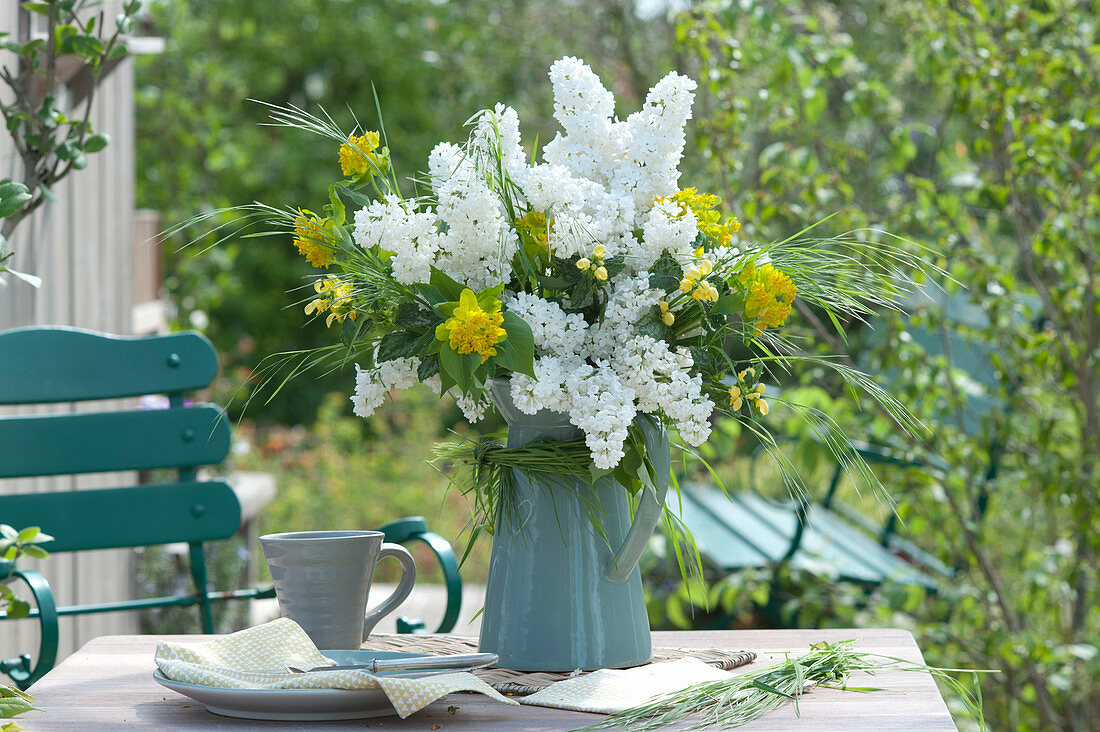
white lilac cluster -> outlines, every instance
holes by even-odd
[[[510,393],[519,410],[532,414],[543,408],[566,413],[584,433],[596,466],[610,469],[622,459],[628,428],[638,412],[661,413],[678,424],[682,436],[694,446],[707,439],[713,403],[704,395],[689,352],[635,332],[639,319],[657,305],[663,294],[648,287],[648,269],[666,251],[682,262],[691,260],[698,229],[694,214],[667,200],[677,192],[680,161],[696,83],[673,71],[650,90],[642,109],[622,121],[614,117],[615,99],[585,62],[563,57],[549,69],[555,97],[554,114],[563,129],[544,149],[542,163],[529,163],[521,143],[518,115],[503,104],[478,116],[466,147],[441,142],[429,155],[429,179],[434,195],[434,209],[412,211],[394,197],[372,204],[356,214],[355,240],[365,248],[377,245],[393,253],[394,277],[403,283],[426,282],[432,265],[475,291],[510,281],[511,260],[520,243],[508,214],[535,210],[553,221],[547,245],[557,260],[590,256],[597,245],[604,245],[604,256],[623,255],[625,268],[605,283],[607,302],[597,322],[591,325],[580,315],[528,292],[504,293],[505,307],[529,323],[535,342],[534,377],[513,373]],[[370,414],[390,388],[403,388],[415,381],[417,359],[401,359],[381,364],[376,372],[359,372],[354,402],[356,414]],[[489,403],[482,397],[458,396],[459,405],[468,419],[480,419]]]
[[[666,342],[634,333],[638,320],[660,300],[660,293],[649,288],[646,276],[624,277],[615,282],[599,324],[590,326],[576,314],[567,314],[559,305],[522,292],[509,298],[509,307],[531,324],[536,348],[535,379],[522,374],[512,374],[511,395],[518,410],[531,415],[542,409],[568,413],[572,423],[583,430],[597,468],[612,468],[623,458],[627,430],[638,412],[652,413],[661,412],[677,423],[684,440],[699,446],[710,434],[709,418],[715,404],[702,394],[702,378],[691,375],[692,357],[685,348],[670,350]]]

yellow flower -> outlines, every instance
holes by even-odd
[[[757,268],[750,261],[737,278],[745,289],[745,305],[744,312],[745,320],[754,324],[757,330],[761,331],[769,327],[778,327],[784,324],[791,310],[798,289],[789,276],[769,264]]]
[[[741,409],[743,402],[741,391],[738,386],[733,386],[729,388],[730,401],[730,405],[734,411]]]
[[[663,300],[659,302],[659,305],[661,314],[661,318],[665,325],[671,327],[675,321],[675,317],[673,313],[669,312],[669,306],[667,301]]]
[[[593,250],[593,256],[597,259],[603,259],[606,253],[606,246],[602,244],[598,244]]]
[[[670,201],[679,205],[678,218],[685,216],[690,210],[697,220],[697,228],[707,236],[723,245],[729,244],[731,235],[739,230],[741,225],[736,217],[728,217],[725,222],[721,222],[721,213],[715,209],[722,203],[719,196],[708,194],[701,194],[694,188],[687,188],[680,191],[670,198],[658,197],[655,202]],[[702,253],[697,251],[696,256],[701,257]]]
[[[545,214],[531,209],[522,217],[515,219],[513,223],[532,256],[536,256],[548,259],[550,250],[548,239],[553,230],[553,221],[548,222]]]
[[[769,411],[769,406],[767,402],[762,398],[760,398],[755,401],[755,405],[761,416],[766,416]]]
[[[590,260],[587,258],[581,258],[576,264],[577,268],[583,271],[590,269],[591,264]]]
[[[495,345],[507,339],[507,333],[502,327],[503,317],[500,311],[501,302],[494,297],[487,310],[482,308],[475,293],[467,287],[461,293],[458,305],[453,312],[451,317],[437,327],[436,338],[448,344],[456,353],[463,354],[477,353],[483,363],[491,357],[497,355]]]
[[[327,310],[330,312],[326,319],[326,325],[331,326],[333,322],[341,322],[346,318],[356,320],[358,316],[352,297],[354,290],[350,284],[342,283],[334,276],[329,276],[314,283],[314,290],[319,296],[307,304],[304,310],[307,315],[319,314]]]
[[[331,257],[332,249],[336,239],[335,230],[335,224],[329,217],[321,218],[309,211],[298,208],[299,214],[294,223],[294,244],[300,253],[305,256],[314,267],[328,267],[333,261]]]
[[[606,281],[608,277],[607,269],[603,266],[600,266],[595,269],[594,274],[595,278],[600,281]]]
[[[357,178],[365,174],[378,172],[382,167],[383,162],[376,153],[379,143],[379,133],[375,131],[365,131],[363,135],[359,136],[352,135],[341,147],[339,151],[339,161],[343,174],[350,178]]]

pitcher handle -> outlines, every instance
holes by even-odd
[[[641,429],[646,446],[646,453],[656,475],[656,486],[646,480],[641,499],[632,524],[621,545],[604,568],[604,575],[609,581],[618,582],[625,581],[633,572],[660,518],[669,484],[671,466],[667,435],[658,421],[640,415],[637,423]]]
[[[400,563],[402,570],[402,574],[399,582],[392,594],[376,607],[368,611],[365,616],[363,630],[363,639],[366,640],[376,624],[386,615],[394,610],[407,598],[414,586],[416,575],[416,567],[413,557],[405,548],[398,544],[383,543],[378,556],[378,561],[386,557],[392,557]]]

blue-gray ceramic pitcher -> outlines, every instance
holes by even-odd
[[[479,649],[500,655],[499,667],[530,671],[570,671],[575,669],[622,668],[650,662],[652,655],[650,631],[637,563],[659,519],[668,485],[670,448],[664,429],[647,420],[639,422],[659,485],[646,488],[631,522],[627,491],[613,479],[604,478],[590,486],[576,478],[560,477],[549,487],[515,472],[515,494],[501,499],[512,502],[500,510],[492,549]],[[584,436],[565,414],[545,410],[527,416],[513,406],[507,379],[490,379],[488,386],[497,406],[508,423],[508,447],[520,446],[536,439],[569,440]],[[596,510],[607,537],[599,536],[589,517]]]

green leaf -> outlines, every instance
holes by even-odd
[[[480,357],[475,354],[459,354],[449,347],[441,349],[439,353],[441,372],[449,375],[461,392],[466,393],[472,392],[475,386],[473,376],[474,372],[480,363]]]
[[[71,37],[71,48],[73,53],[80,56],[89,61],[94,60],[103,54],[104,48],[101,41],[94,35],[83,33],[79,33]]]
[[[570,292],[570,302],[573,308],[581,308],[586,306],[592,297],[594,287],[592,278],[584,277],[575,284]]]
[[[406,358],[419,355],[417,348],[422,335],[414,332],[405,330],[398,330],[384,335],[379,344],[377,360],[381,362],[391,361],[400,358]]]
[[[99,133],[89,136],[84,142],[83,148],[85,152],[90,153],[99,152],[108,146],[110,140],[108,135],[103,133]]]
[[[339,196],[335,185],[329,187],[329,199],[330,203],[324,207],[333,221],[338,226],[342,226],[346,219],[346,208]]]
[[[395,325],[402,328],[420,328],[433,326],[442,321],[434,312],[421,309],[416,303],[410,302],[405,302],[399,306],[394,317]]]
[[[724,296],[720,297],[711,310],[712,314],[722,315],[735,314],[741,312],[744,308],[744,296],[738,293],[731,293]]]
[[[8,217],[15,213],[27,202],[31,200],[33,196],[29,191],[26,186],[21,183],[9,180],[0,182],[0,218]]]
[[[499,300],[499,296],[504,287],[504,282],[495,286],[487,288],[476,294],[477,302],[482,309],[487,311],[491,309],[494,304]]]
[[[74,138],[67,139],[57,148],[56,153],[58,159],[66,161],[74,161],[82,152],[80,148],[78,140]]]
[[[0,524],[0,536],[3,536],[5,539],[18,540],[19,532],[9,525],[5,524]]]
[[[434,307],[437,307],[450,301],[437,287],[427,284],[418,283],[414,286],[418,293]]]
[[[43,16],[48,18],[50,16],[51,8],[51,3],[47,2],[24,2],[22,6],[25,9],[29,11]]]
[[[661,319],[656,309],[652,308],[641,316],[635,326],[635,332],[640,335],[645,335],[660,340],[669,340],[671,332]]]
[[[24,618],[28,616],[31,608],[28,602],[19,598],[13,598],[8,605],[6,612],[6,617],[11,618]]]
[[[435,287],[446,297],[448,301],[458,301],[464,287],[448,275],[432,266],[429,280],[429,284]]]
[[[510,311],[505,311],[501,314],[503,319],[502,326],[508,335],[504,342],[497,344],[498,354],[494,360],[497,364],[514,372],[522,373],[534,377],[533,367],[534,351],[533,335],[530,327],[521,317]]]
[[[50,556],[49,552],[37,545],[31,544],[23,547],[23,553],[29,557],[39,559],[45,559]]]
[[[417,377],[419,381],[423,382],[440,372],[440,358],[437,354],[430,354],[422,358],[417,372]]]
[[[29,543],[35,544],[39,544],[54,541],[54,537],[50,535],[41,532]]]
[[[20,543],[27,543],[34,539],[40,532],[40,528],[37,526],[30,526],[19,531],[17,539]]]

